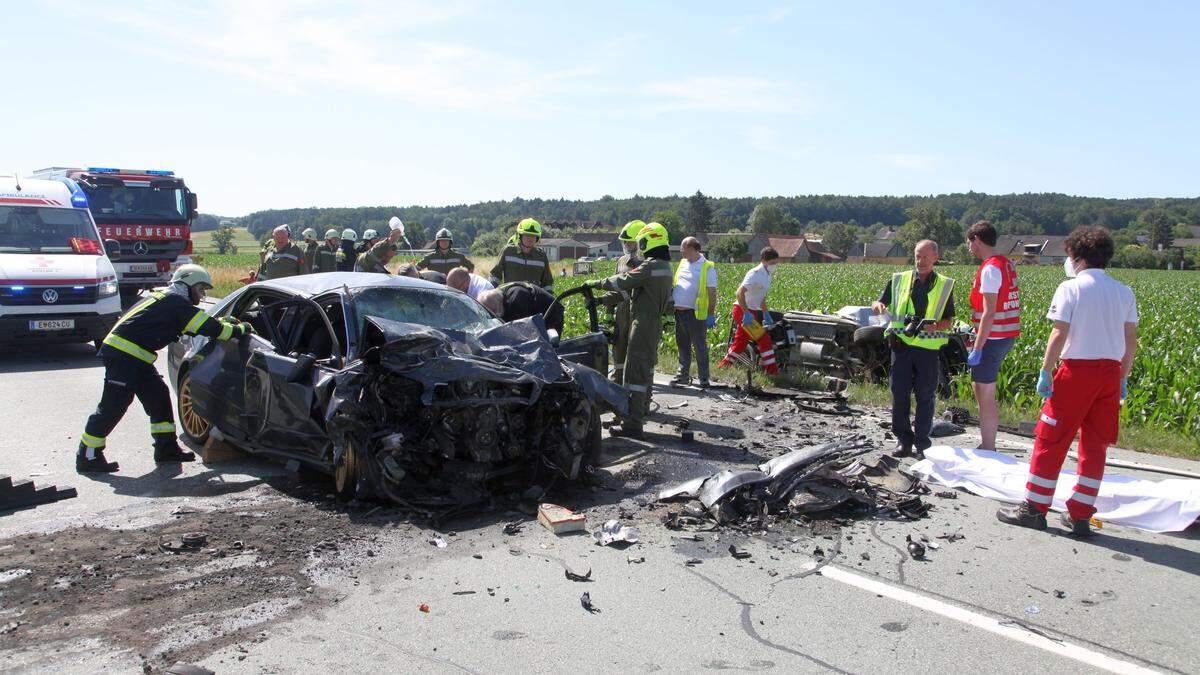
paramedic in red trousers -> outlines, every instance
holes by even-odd
[[[990,222],[982,220],[969,227],[965,235],[969,251],[983,262],[977,271],[970,297],[973,323],[976,335],[967,360],[971,373],[973,388],[978,407],[982,441],[979,448],[995,450],[999,415],[996,399],[996,383],[1001,363],[1020,334],[1020,303],[1016,268],[1010,260],[994,251],[997,240],[997,232]]]
[[[780,260],[776,250],[768,246],[760,250],[760,264],[747,272],[736,293],[736,302],[732,309],[733,324],[735,333],[727,354],[718,365],[722,367],[729,367],[747,347],[752,338],[746,329],[757,319],[764,327],[769,328],[773,323],[765,304],[765,298],[771,284],[774,269]],[[764,331],[761,337],[757,340],[760,362],[765,372],[773,374],[779,371],[775,356],[773,343],[769,334]]]
[[[1104,272],[1114,252],[1114,243],[1107,229],[1100,227],[1079,227],[1066,238],[1064,244],[1068,257],[1063,266],[1069,279],[1058,286],[1046,316],[1054,322],[1037,383],[1037,393],[1045,399],[1036,429],[1036,436],[1024,501],[1016,508],[998,510],[997,517],[1001,522],[1045,530],[1047,513],[1052,504],[1061,468],[1074,437],[1079,432],[1077,479],[1061,523],[1076,536],[1091,536],[1090,522],[1102,479],[1108,446],[1117,440],[1120,401],[1126,397],[1128,378],[1136,349],[1138,314],[1133,291]]]
[[[893,274],[878,300],[872,306],[876,314],[890,313],[888,337],[891,354],[890,384],[892,399],[892,430],[898,441],[893,457],[922,457],[924,450],[931,446],[930,433],[941,366],[940,350],[948,341],[943,332],[951,326],[955,312],[952,293],[955,280],[934,271],[934,265],[939,258],[938,245],[933,240],[922,240],[916,244],[914,251],[915,269]],[[925,321],[917,332],[911,335],[903,332],[909,320]],[[916,410],[911,423],[909,418],[911,399],[915,394]]]

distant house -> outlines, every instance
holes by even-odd
[[[538,246],[545,251],[549,260],[554,261],[580,258],[589,254],[589,245],[575,239],[551,238],[540,240]]]
[[[623,255],[623,248],[618,238],[618,232],[596,231],[592,232],[579,232],[572,238],[587,245],[589,249],[588,255],[592,256],[602,254],[611,258]]]
[[[861,256],[867,261],[891,262],[891,259],[907,259],[907,252],[901,244],[893,239],[887,239],[872,241],[861,245]]]
[[[1035,235],[1002,235],[997,238],[996,252],[1007,257],[1014,262],[1031,264],[1061,264],[1067,256],[1064,244],[1066,236]]]
[[[785,235],[757,234],[752,237],[748,244],[751,259],[755,260],[763,247],[770,246],[776,250],[783,262],[802,263],[840,262],[843,258],[831,252],[820,242],[801,235]]]

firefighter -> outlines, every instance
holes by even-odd
[[[375,244],[382,240],[375,229],[368,229],[363,232],[362,239],[356,250],[357,255],[361,257],[371,250]]]
[[[239,337],[250,331],[249,325],[211,317],[196,306],[212,286],[211,275],[199,265],[185,264],[176,270],[166,291],[155,291],[128,311],[114,326],[104,340],[98,353],[106,369],[102,397],[96,410],[88,419],[77,451],[76,468],[79,473],[110,473],[118,470],[118,462],[108,462],[104,455],[107,436],[120,420],[136,395],[150,417],[155,461],[159,463],[194,461],[194,455],[178,447],[169,390],[154,366],[157,351],[184,334],[197,335],[223,340]]]
[[[872,308],[876,314],[889,313],[890,322],[887,330],[891,354],[890,385],[892,400],[892,430],[898,442],[892,456],[923,458],[924,450],[931,446],[930,433],[933,417],[937,387],[941,377],[940,349],[948,343],[945,331],[951,326],[955,312],[953,298],[954,279],[937,273],[934,268],[939,256],[937,243],[931,240],[922,240],[914,246],[915,269],[893,274]],[[910,425],[911,400],[916,397],[916,411]]]
[[[753,339],[758,345],[760,364],[767,374],[777,374],[779,369],[771,336],[764,328],[770,328],[773,324],[773,319],[767,309],[765,300],[773,279],[773,270],[779,263],[779,254],[774,248],[767,246],[760,250],[760,264],[747,272],[737,290],[732,312],[733,337],[726,355],[719,363],[718,367],[730,367]],[[756,338],[751,332],[762,331]]]
[[[304,253],[295,243],[290,241],[290,234],[286,225],[281,225],[273,230],[273,248],[269,248],[261,263],[256,276],[257,280],[279,279],[303,274],[307,272]]]
[[[1047,317],[1054,322],[1037,382],[1037,393],[1045,399],[1036,429],[1036,436],[1026,488],[1026,500],[1015,508],[998,510],[997,517],[1001,522],[1037,529],[1046,529],[1046,515],[1054,500],[1059,474],[1070,446],[1078,431],[1078,476],[1061,522],[1075,537],[1091,536],[1090,522],[1103,477],[1107,448],[1118,439],[1120,403],[1127,396],[1127,383],[1136,349],[1139,316],[1133,291],[1104,272],[1114,253],[1114,242],[1108,231],[1101,227],[1079,227],[1063,242],[1068,256],[1063,265],[1068,279],[1059,285],[1053,297]]]
[[[669,310],[673,286],[668,234],[663,225],[652,221],[640,230],[636,240],[643,262],[630,271],[601,280],[587,280],[584,285],[616,292],[630,292],[630,330],[624,366],[624,386],[630,393],[629,417],[621,421],[620,427],[612,430],[614,434],[640,438],[649,407],[655,365],[663,329],[663,317]]]
[[[446,228],[442,228],[436,233],[435,246],[434,250],[422,258],[417,264],[419,271],[428,269],[449,275],[450,271],[457,267],[463,267],[469,272],[473,272],[475,267],[472,261],[461,253],[453,250],[453,240],[451,232]]]
[[[339,252],[339,245],[340,239],[339,232],[335,229],[326,230],[324,242],[319,246],[312,264],[312,272],[316,273],[325,272],[333,272],[337,271],[337,256]]]
[[[358,257],[355,245],[357,238],[357,234],[352,228],[347,228],[342,231],[340,240],[339,249],[336,260],[337,271],[353,271]]]
[[[304,254],[305,258],[305,262],[304,273],[310,273],[314,271],[321,242],[317,240],[317,231],[313,228],[309,227],[304,229],[302,234],[305,244]]]
[[[544,316],[549,309],[551,314],[545,318],[545,325],[548,330],[556,330],[561,336],[564,322],[564,309],[562,303],[554,303],[554,296],[540,287],[528,282],[511,282],[498,288],[481,292],[477,300],[495,316],[506,323],[537,315]]]
[[[613,362],[613,372],[611,378],[616,384],[623,384],[624,364],[628,343],[630,323],[630,300],[628,292],[616,292],[605,296],[599,301],[614,311],[614,331],[612,352]],[[639,256],[636,238],[645,224],[642,220],[634,220],[627,223],[618,234],[618,238],[622,245],[625,253],[617,262],[617,274],[624,274],[640,265],[643,259]]]
[[[387,266],[397,250],[395,244],[402,235],[400,230],[393,230],[387,239],[382,239],[369,250],[358,258],[354,268],[354,272],[364,272],[390,274]]]
[[[518,246],[506,246],[501,252],[499,261],[491,272],[493,286],[498,286],[502,284],[517,281],[528,281],[540,286],[549,292],[553,292],[553,277],[547,256],[537,245],[541,237],[541,224],[533,218],[525,218],[517,224]]]

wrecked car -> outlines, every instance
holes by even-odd
[[[423,280],[361,273],[323,273],[253,283],[218,301],[209,313],[249,323],[255,331],[239,340],[221,341],[188,335],[168,347],[168,374],[177,394],[179,426],[187,439],[199,445],[213,438],[250,453],[301,464],[332,475],[340,497],[383,498],[429,511],[478,501],[510,480],[526,486],[580,477],[599,451],[601,412],[627,413],[628,395],[596,371],[606,367],[603,335],[595,331],[565,340],[547,331],[540,315],[504,324],[468,296]]]
[[[890,349],[884,326],[868,306],[846,306],[831,314],[797,311],[771,312],[775,323],[768,331],[775,345],[776,356],[781,368],[824,376],[832,388],[839,381],[864,379],[875,382],[887,380],[890,366]],[[946,397],[950,392],[950,381],[953,375],[965,369],[970,345],[973,341],[971,327],[959,321],[948,333],[949,343],[940,350],[941,369],[940,394]],[[757,349],[752,341],[750,349]]]

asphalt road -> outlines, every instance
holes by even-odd
[[[504,535],[503,524],[523,515],[494,511],[436,533],[401,521],[371,525],[370,545],[344,554],[358,557],[353,572],[313,571],[312,603],[250,619],[235,612],[201,617],[207,631],[230,631],[236,638],[197,659],[218,672],[488,672],[767,670],[779,672],[1079,672],[1196,671],[1200,658],[1194,627],[1200,593],[1200,541],[1195,528],[1182,534],[1158,535],[1110,525],[1094,540],[1076,541],[1055,528],[1043,533],[1007,527],[994,520],[996,503],[963,493],[955,500],[932,498],[932,516],[917,522],[870,521],[792,541],[727,532],[705,533],[701,542],[683,540],[657,522],[662,510],[638,503],[668,484],[728,466],[757,464],[756,454],[735,449],[755,439],[769,443],[752,417],[779,412],[766,403],[730,403],[695,391],[665,390],[655,394],[665,414],[695,420],[698,429],[733,439],[681,445],[664,425],[651,442],[608,441],[611,477],[605,489],[575,495],[592,528],[625,509],[640,531],[642,542],[624,551],[594,545],[588,536],[555,537],[532,522],[516,535]],[[162,469],[152,463],[147,418],[136,404],[109,439],[109,458],[122,462],[119,474],[91,479],[74,474],[72,458],[82,424],[99,396],[102,370],[86,346],[6,351],[0,358],[0,403],[7,429],[0,437],[0,473],[78,488],[78,498],[0,516],[0,553],[30,534],[83,525],[133,529],[164,523],[179,506],[211,511],[274,499],[275,489],[264,481],[284,474],[281,466],[255,460]],[[97,637],[47,644],[32,631],[0,654],[0,669],[75,672],[140,670],[144,661],[132,648]],[[914,562],[904,551],[904,535],[959,530],[966,536]],[[856,417],[846,428],[815,417],[793,421],[830,436],[863,429],[884,443],[877,413]],[[1121,458],[1200,471],[1195,463],[1116,451]],[[0,557],[0,626],[22,610],[5,604],[5,567]],[[593,582],[579,583],[564,579],[563,567],[592,571]],[[753,558],[735,561],[725,550],[731,542],[752,552]],[[600,613],[585,612],[579,599],[586,590]],[[1006,437],[1007,447],[1030,447],[1025,439]],[[956,444],[973,448],[978,438],[955,437]],[[440,549],[428,542],[440,535],[449,545]]]

